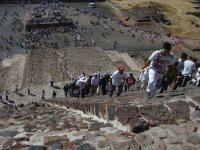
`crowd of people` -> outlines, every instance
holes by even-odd
[[[114,90],[118,89],[117,96],[120,96],[123,91],[129,91],[131,87],[136,86],[134,87],[138,90],[146,91],[146,98],[151,99],[149,98],[154,98],[156,93],[157,89],[161,89],[159,93],[167,92],[169,84],[171,86],[171,90],[175,90],[179,87],[191,86],[192,85],[200,87],[200,66],[198,66],[196,59],[191,56],[188,56],[187,53],[183,52],[180,59],[176,58],[171,51],[172,45],[167,42],[163,44],[163,50],[158,50],[152,53],[147,62],[142,67],[141,73],[139,77],[134,77],[132,73],[128,76],[124,71],[125,69],[123,65],[118,66],[118,70],[111,74],[107,73],[103,76],[97,73],[92,76],[86,77],[84,73],[80,78],[79,78],[64,86],[64,91],[66,96],[77,97],[81,96],[82,97],[93,95],[96,93],[100,93],[103,95],[108,95],[112,98]]]
[[[73,7],[65,3],[58,2],[54,3],[48,3],[42,2],[33,9],[33,13],[30,13],[32,11],[29,6],[23,6],[23,11],[24,15],[27,11],[31,14],[29,20],[26,15],[23,19],[21,12],[15,12],[12,14],[6,10],[0,22],[0,27],[3,26],[11,20],[11,24],[13,25],[11,33],[12,39],[6,35],[1,35],[2,41],[6,41],[7,45],[6,47],[5,44],[1,44],[0,49],[1,50],[5,51],[5,53],[12,53],[13,47],[18,47],[22,49],[34,49],[53,48],[57,48],[70,46],[79,47],[87,47],[98,46],[99,44],[96,40],[94,33],[94,26],[98,26],[102,28],[101,30],[103,38],[107,38],[107,36],[111,35],[113,31],[118,32],[114,27],[117,23],[117,19],[113,17],[113,18],[97,12],[90,12],[90,11],[75,7]],[[118,30],[122,34],[126,33],[129,36],[135,38],[139,41],[147,39],[151,39],[151,43],[158,42],[162,43],[168,41],[173,44],[177,44],[177,40],[167,36],[154,31],[137,27],[127,27],[127,31],[123,30]],[[24,32],[26,25],[31,24],[38,23],[39,20],[39,24],[48,23],[58,22],[61,23],[67,20],[71,20],[73,26],[47,26],[42,28],[36,27],[32,28],[29,32]],[[91,18],[90,22],[92,26],[82,26],[79,21],[73,21],[72,17],[81,15],[81,14],[94,16],[89,18]],[[114,49],[119,47],[120,43],[115,40],[113,44],[109,47]],[[123,28],[124,24],[118,23],[119,28]],[[87,35],[91,35],[92,38],[88,38]],[[69,16],[66,18],[62,16]],[[23,21],[25,17],[26,21]],[[16,38],[15,33],[18,37]]]
[[[170,84],[171,90],[176,90],[180,87],[193,86],[200,87],[200,67],[196,59],[184,52],[181,55],[180,59],[176,58],[172,52],[171,53],[172,45],[167,42],[163,44],[163,49],[154,51],[149,58],[142,67],[142,69],[139,77],[134,77],[133,73],[127,74],[123,65],[119,65],[116,71],[112,73],[105,73],[103,76],[100,71],[100,70],[92,75],[87,77],[84,73],[75,79],[76,78],[72,78],[70,82],[66,83],[63,87],[63,90],[65,97],[73,97],[82,98],[101,94],[102,95],[107,95],[111,98],[117,88],[116,97],[120,96],[122,92],[132,91],[133,87],[137,90],[146,91],[146,98],[148,99],[155,98],[156,92],[159,88],[159,93],[167,92]],[[1,103],[13,106],[16,104],[9,100],[9,96],[8,90],[5,90],[4,95],[0,92],[0,99]],[[55,81],[52,76],[49,81],[51,89],[53,89],[51,95],[52,98],[56,98],[57,94],[55,88]],[[41,99],[46,99],[46,93],[45,89],[42,89],[41,94]],[[27,86],[27,94],[31,96],[30,86]],[[19,94],[18,84],[15,88],[15,93]]]
[[[180,59],[175,58],[175,57],[171,51],[173,45],[179,43],[178,39],[172,38],[170,36],[161,34],[157,32],[146,29],[142,29],[138,27],[127,27],[127,31],[124,30],[116,31],[122,34],[125,32],[133,38],[136,38],[140,41],[148,39],[153,43],[156,42],[164,43],[162,50],[158,50],[152,53],[152,54],[142,68],[140,76],[136,78],[131,72],[128,76],[123,65],[120,65],[115,72],[102,75],[99,71],[96,73],[87,77],[84,73],[78,79],[72,78],[71,82],[66,84],[63,88],[65,96],[76,97],[94,96],[96,94],[109,95],[111,98],[117,88],[117,96],[120,96],[123,91],[130,91],[132,86],[139,90],[147,91],[146,98],[154,98],[157,90],[160,89],[160,94],[168,90],[170,84],[173,91],[180,87],[184,87],[188,85],[195,85],[200,88],[200,68],[198,68],[197,62],[192,56],[188,56],[186,53],[182,53]],[[0,44],[0,51],[12,52],[12,46],[17,46],[21,48],[31,49],[54,48],[58,48],[62,38],[65,41],[63,47],[68,47],[71,39],[68,38],[72,37],[73,45],[75,47],[89,47],[97,45],[95,39],[89,40],[85,38],[85,35],[94,35],[94,31],[93,27],[98,26],[103,28],[101,36],[105,38],[116,30],[113,25],[113,23],[117,22],[115,18],[110,18],[106,15],[102,15],[96,12],[90,12],[58,2],[50,4],[46,3],[42,3],[34,8],[34,17],[26,23],[37,23],[37,18],[44,13],[47,12],[46,17],[49,11],[60,10],[66,13],[63,15],[75,16],[79,16],[80,14],[91,15],[96,18],[94,20],[90,20],[91,28],[86,26],[80,25],[79,22],[73,22],[73,26],[65,26],[55,27],[51,26],[44,28],[35,28],[28,32],[24,33],[24,21],[20,17],[20,13],[16,12],[14,14],[10,14],[7,10],[0,19],[0,27],[5,26],[8,22],[8,18],[12,18],[12,23],[13,27],[9,36],[5,35],[1,35],[1,40],[4,44]],[[8,93],[7,89],[4,93],[0,92],[0,101],[5,104],[12,104],[8,97]],[[60,13],[59,17],[51,18],[50,22],[54,21],[63,22],[60,20],[65,20]],[[121,44],[115,38],[112,46],[113,50]],[[44,88],[42,89],[40,98],[45,99],[47,94]],[[56,90],[52,89],[52,99],[57,96]],[[50,86],[54,89],[54,79],[50,78]],[[124,24],[119,21],[116,26],[124,26]],[[31,94],[29,85],[27,89],[29,96]],[[14,37],[15,34],[20,34],[21,36],[17,38]],[[30,9],[23,7],[24,12]],[[54,39],[58,35],[57,41]],[[67,33],[68,37],[63,33]],[[18,94],[18,90],[14,91]],[[5,44],[10,46],[5,46]]]

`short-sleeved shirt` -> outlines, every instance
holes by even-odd
[[[194,70],[195,72],[196,70],[196,66],[194,62],[190,60],[186,60],[184,63],[184,68],[182,72],[182,75],[191,77],[191,76]]]
[[[99,77],[95,78],[96,77],[92,77],[91,81],[91,85],[96,86],[100,85],[99,84]]]
[[[180,58],[178,61],[178,66],[177,67],[178,73],[181,73],[182,75],[182,71],[184,70],[184,60],[183,62]]]
[[[150,69],[154,69],[155,70],[159,73],[163,73],[164,69],[165,71],[166,66],[170,65],[174,65],[175,59],[173,53],[170,52],[168,55],[164,56],[161,55],[161,51],[163,50],[156,50],[158,51],[153,52],[151,56],[149,57],[149,61],[151,61],[150,68]],[[159,61],[161,61],[165,63],[163,64],[159,63]]]
[[[118,87],[124,80],[125,79],[127,78],[127,74],[123,72],[124,73],[120,74],[119,71],[116,71],[112,74],[111,79],[112,77],[112,84]]]
[[[76,85],[80,88],[80,92],[85,86],[85,82],[81,82],[79,79],[76,83]]]
[[[200,71],[196,73],[196,80],[199,81],[200,81]]]

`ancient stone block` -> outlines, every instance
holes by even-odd
[[[200,137],[196,134],[190,134],[190,136],[189,134],[186,140],[186,141],[195,145],[200,144]]]
[[[119,150],[130,150],[130,141],[128,140],[115,140],[117,141],[112,141],[110,144],[114,149]]]
[[[179,137],[175,137],[171,136],[167,138],[170,138],[168,140],[170,144],[182,144],[183,142],[183,140]]]
[[[136,137],[137,141],[143,145],[144,146],[152,145],[154,142],[154,141],[150,135],[142,133],[142,134],[137,135]]]
[[[29,146],[29,150],[47,150],[47,147],[45,146],[39,146],[35,145],[30,147]]]
[[[88,143],[85,143],[81,145],[80,150],[95,150],[95,148]]]
[[[63,149],[63,143],[59,143],[61,142],[57,143],[56,143],[52,145],[52,148],[55,149]]]
[[[84,140],[95,140],[96,135],[91,133],[86,133],[85,137],[84,135]]]
[[[81,101],[77,101],[73,102],[73,103],[71,107],[76,110],[81,110],[79,111],[85,112],[85,106],[83,102]]]
[[[149,123],[148,123],[144,120],[140,118],[131,118],[130,120],[129,118],[128,124],[132,132],[137,133],[139,133],[149,129],[149,125],[150,127]]]
[[[130,120],[134,118],[138,118],[139,117],[138,108],[135,106],[119,106],[118,108],[117,106],[116,113],[116,114],[118,121],[122,123],[122,125],[127,125],[127,124],[129,121]]]
[[[99,110],[101,114],[104,119],[107,119],[107,108],[108,104],[106,103],[102,103],[101,105],[100,103]]]
[[[167,131],[159,130],[160,131],[156,132],[157,137],[160,139],[162,139],[167,138],[168,134]]]
[[[173,145],[169,145],[171,144],[167,145],[167,150],[180,150],[180,145],[172,144]]]
[[[19,133],[16,131],[12,131],[6,130],[1,132],[0,131],[0,136],[5,137],[13,137],[17,135]]]
[[[94,106],[95,104],[94,108],[95,106],[95,114],[93,114],[99,117],[99,103],[95,103]]]
[[[195,102],[199,104],[200,106],[200,96],[191,96],[190,98]]]
[[[106,139],[109,140],[117,140],[118,138],[119,136],[120,138],[120,134],[118,133],[109,133],[105,134]]]
[[[159,140],[156,144],[155,142],[154,148],[155,146],[155,150],[166,150],[166,146],[164,142],[161,140]]]
[[[189,120],[189,110],[190,112],[189,107],[189,103],[188,103],[184,101],[178,100],[180,101],[175,101],[167,103],[168,107],[170,108],[171,112],[173,115],[174,119],[182,119]]]
[[[47,145],[51,145],[58,142],[63,141],[68,141],[67,136],[65,135],[63,136],[48,136],[44,137],[44,144]]]
[[[139,107],[139,112],[148,120],[152,127],[153,126],[154,126],[161,123],[165,123],[172,122],[172,117],[167,107],[166,107],[162,104],[156,104],[154,105],[146,105]]]
[[[187,136],[187,132],[185,127],[184,129],[184,126],[182,126],[172,125],[171,127],[171,131],[174,132],[172,133],[179,137],[182,136]]]
[[[75,143],[70,141],[67,141],[63,142],[63,150],[68,150],[66,149],[73,150],[75,149]]]
[[[192,132],[196,132],[197,130],[197,124],[196,124],[193,122],[189,121],[189,122],[185,124],[185,126],[187,130],[187,131]]]
[[[110,143],[106,140],[102,140],[104,141],[99,141],[98,144],[99,148],[104,148],[110,146]]]
[[[115,112],[116,106],[115,105],[111,105],[107,107],[108,119],[109,120],[115,120],[116,116]]]
[[[185,144],[186,145],[181,145],[181,150],[198,150],[196,148]]]
[[[129,138],[133,138],[135,135],[135,134],[128,132],[121,132],[120,134],[125,137]]]
[[[134,139],[132,140],[131,140],[130,144],[130,148],[132,148],[134,150],[141,150],[141,145]]]

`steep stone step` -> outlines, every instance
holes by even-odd
[[[139,133],[149,129],[151,127],[157,126],[163,124],[169,123],[170,124],[176,124],[181,122],[185,122],[190,120],[190,108],[191,104],[196,105],[192,101],[188,99],[174,98],[170,99],[170,98],[164,100],[160,99],[145,100],[136,96],[132,95],[124,95],[121,97],[111,97],[113,98],[105,97],[100,97],[102,96],[97,97],[80,99],[70,98],[66,98],[48,99],[44,101],[46,102],[63,107],[63,106],[67,109],[71,109],[77,111],[79,111],[92,117],[93,116],[100,118],[111,124],[115,127],[124,131]]]

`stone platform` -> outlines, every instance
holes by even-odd
[[[126,93],[120,97],[112,97],[112,98],[104,96],[89,97],[84,99],[66,98],[49,99],[44,101],[46,102],[63,107],[84,113],[84,114],[102,119],[111,124],[115,127],[121,130],[136,133],[140,133],[152,127],[158,126],[164,124],[178,124],[186,122],[196,118],[191,116],[191,113],[198,109],[198,105],[200,104],[200,96],[198,93],[198,89],[181,89],[181,91],[175,91],[168,94],[164,96],[159,96],[155,99],[147,100],[144,99],[144,92],[133,91],[131,94]]]

